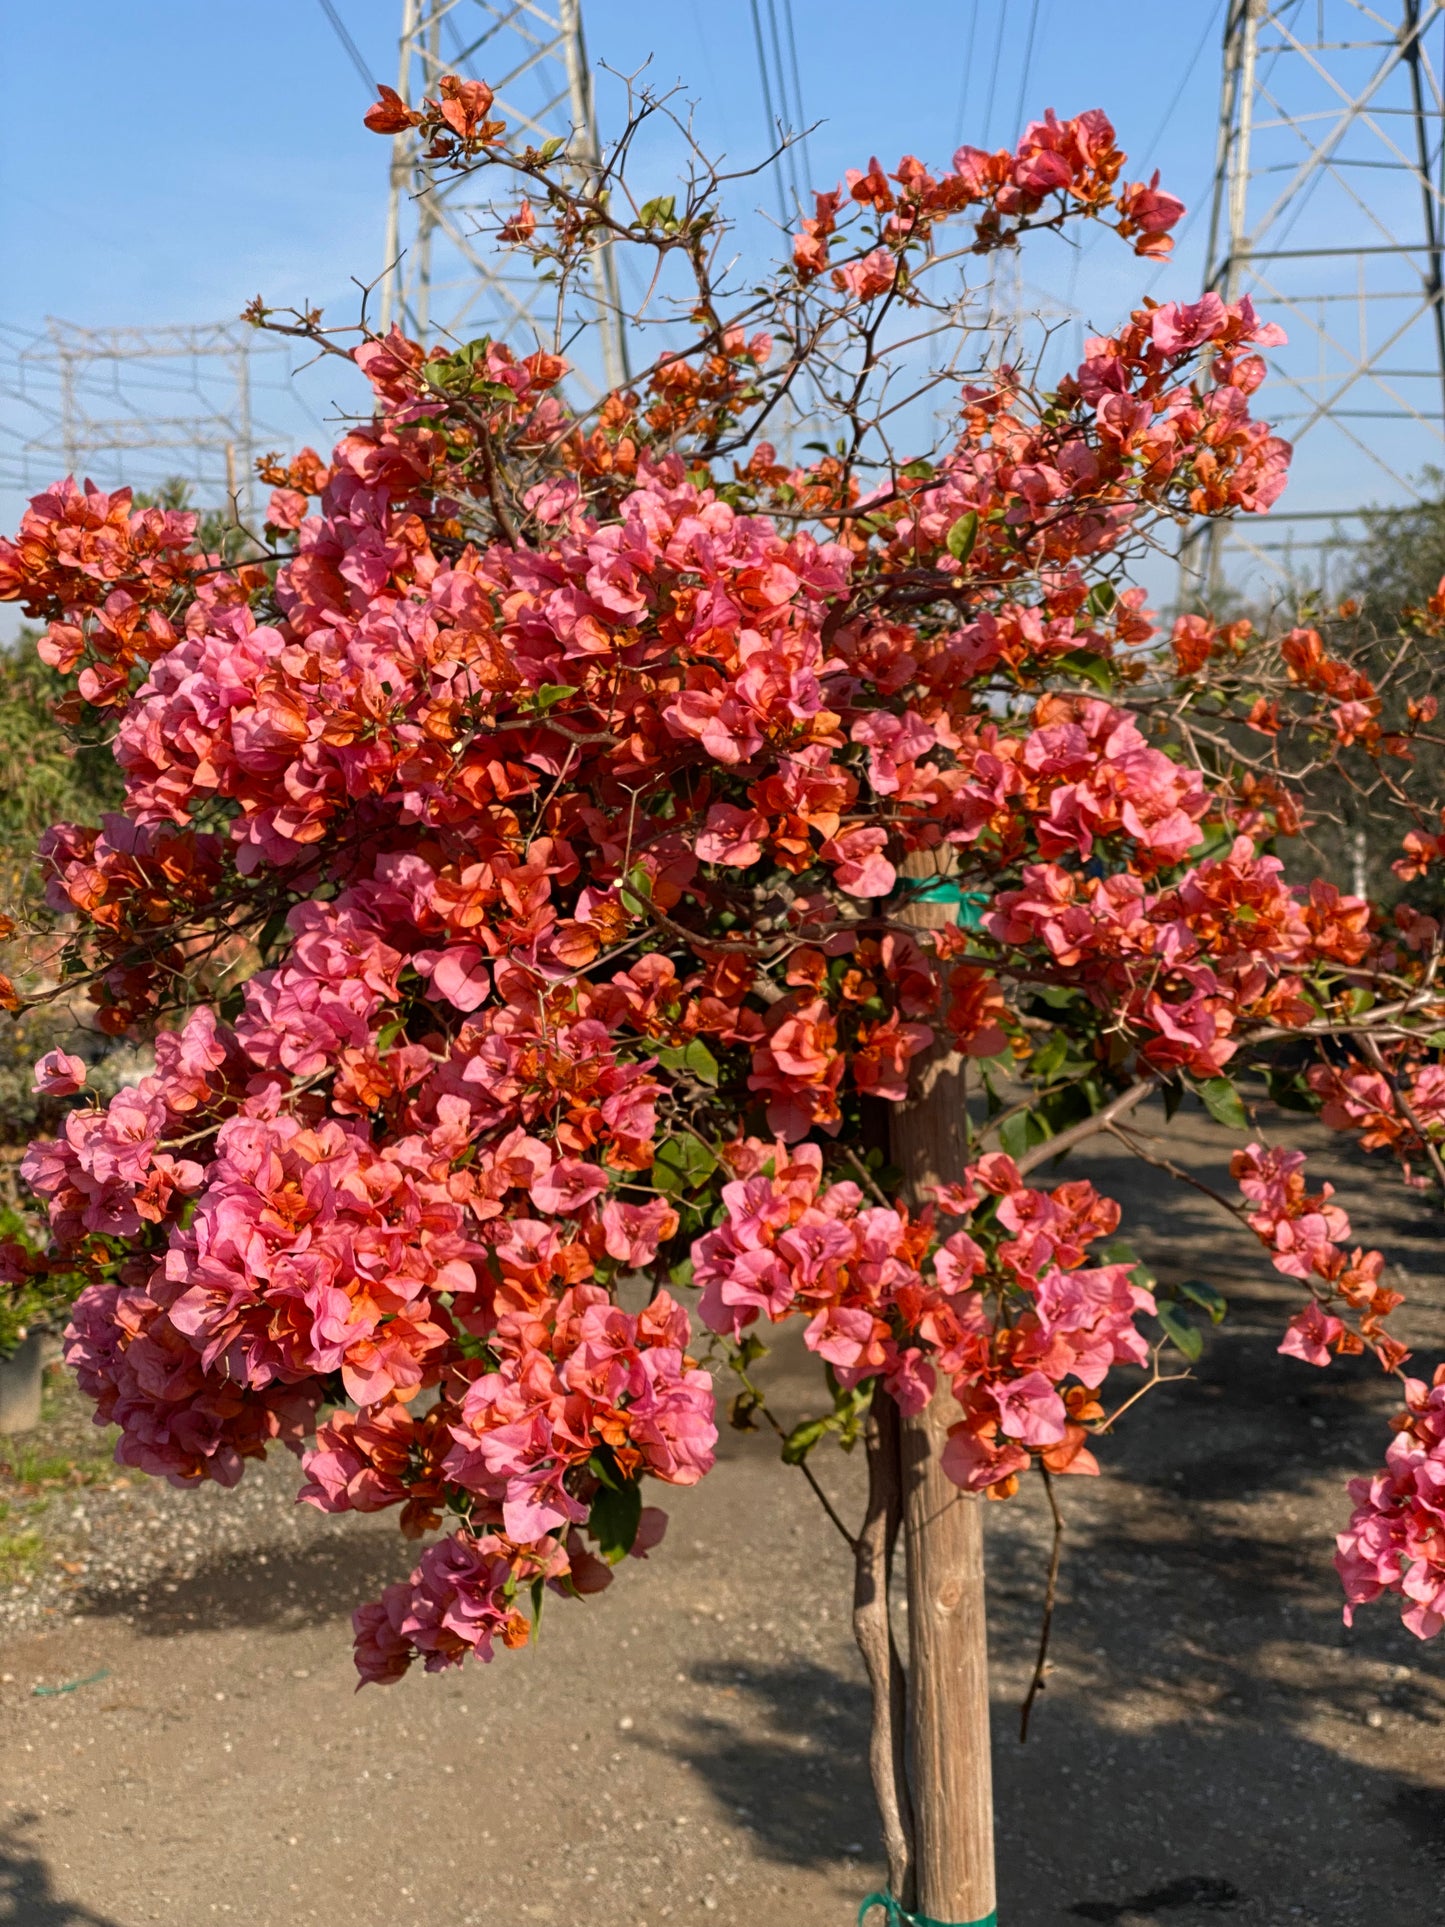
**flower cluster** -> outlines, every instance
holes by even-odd
[[[868,299],[895,286],[898,257],[910,243],[925,242],[936,225],[965,211],[976,214],[980,243],[986,246],[1012,239],[1049,207],[1044,219],[1057,222],[1072,213],[1105,218],[1145,256],[1167,255],[1172,245],[1167,232],[1183,216],[1183,203],[1159,190],[1157,173],[1150,184],[1117,185],[1125,157],[1116,144],[1113,126],[1102,112],[1093,110],[1061,122],[1050,111],[1043,121],[1029,124],[1016,151],[989,152],[965,145],[955,153],[951,169],[937,178],[911,154],[889,175],[874,157],[866,170],[848,169],[846,199],[873,216],[879,245],[861,248],[832,270],[833,285],[857,299]],[[845,194],[838,189],[815,195],[815,212],[803,221],[792,248],[795,271],[805,283],[831,267]]]
[[[1371,956],[1369,907],[1324,883],[1298,889],[1257,845],[1287,806],[1221,779],[1147,702],[1125,706],[1154,634],[1141,594],[1111,583],[1149,519],[1266,508],[1282,486],[1289,449],[1249,412],[1271,328],[1210,295],[1191,306],[1145,304],[1046,395],[999,368],[962,388],[942,450],[864,487],[842,455],[790,467],[754,435],[786,388],[775,332],[699,310],[699,335],[581,421],[566,407],[562,359],[485,340],[445,352],[392,332],[355,348],[376,407],[329,455],[269,456],[266,564],[197,557],[191,521],[68,484],[36,499],[18,543],[0,547],[0,592],[50,622],[49,656],[113,730],[126,804],[97,829],[58,825],[43,843],[52,906],[106,1028],[152,1039],[155,1069],[102,1107],[68,1058],[42,1062],[40,1088],[75,1101],[60,1136],[26,1159],[62,1264],[84,1271],[67,1354],[128,1462],[181,1482],[231,1481],[274,1440],[303,1454],[303,1499],[327,1511],[391,1509],[424,1547],[412,1578],[357,1614],[357,1664],[373,1680],[523,1642],[537,1588],[584,1597],[661,1536],[642,1481],[688,1486],[713,1463],[712,1393],[682,1294],[694,1287],[714,1358],[740,1362],[761,1328],[797,1316],[841,1403],[950,1401],[946,1471],[964,1488],[1006,1497],[1027,1465],[1084,1473],[1108,1371],[1150,1361],[1152,1299],[1132,1264],[1093,1250],[1120,1214],[1086,1182],[1032,1189],[1003,1152],[981,1152],[921,1211],[891,1198],[856,1150],[932,1051],[956,1048],[996,1100],[1006,1070],[1029,1079],[1024,1146],[1160,1082],[1216,1082],[1255,1038],[1302,1034]],[[1130,186],[1102,115],[1034,124],[1014,155],[963,150],[938,181],[913,160],[820,198],[781,286],[826,328],[913,298],[934,229],[968,212],[978,248],[1083,213],[1157,254],[1179,207],[1154,184]],[[1377,1254],[1343,1254],[1344,1219],[1285,1156],[1252,1148],[1239,1171],[1261,1237],[1314,1295],[1286,1344],[1308,1358],[1366,1343],[1396,1364]],[[435,161],[502,154],[484,84],[448,80],[421,110],[384,98],[370,124],[420,128]],[[585,250],[599,218],[560,161],[545,198],[507,224],[509,246]],[[1337,710],[1370,701],[1297,637],[1290,669]],[[1232,644],[1208,624],[1174,638],[1185,682]],[[914,910],[939,885],[982,911],[925,929]],[[639,238],[705,232],[653,207]]]
[[[1249,1208],[1248,1221],[1280,1272],[1309,1284],[1314,1294],[1306,1307],[1292,1318],[1280,1351],[1320,1367],[1329,1364],[1331,1354],[1359,1353],[1369,1346],[1386,1370],[1397,1371],[1409,1356],[1405,1347],[1384,1329],[1382,1320],[1404,1300],[1382,1282],[1384,1259],[1379,1251],[1356,1248],[1348,1257],[1342,1246],[1352,1233],[1348,1216],[1333,1200],[1333,1186],[1326,1182],[1316,1194],[1306,1190],[1303,1152],[1269,1149],[1255,1143],[1234,1154],[1230,1169]],[[1354,1328],[1327,1307],[1332,1301],[1359,1317]]]
[[[46,1201],[53,1235],[63,1247],[79,1247],[92,1237],[136,1240],[145,1227],[173,1223],[182,1202],[200,1189],[204,1171],[194,1158],[176,1157],[166,1143],[182,1148],[198,1116],[213,1111],[240,1070],[239,1054],[210,1009],[195,1011],[179,1033],[162,1032],[155,1041],[155,1072],[118,1091],[105,1108],[72,1109],[60,1139],[36,1142],[22,1161],[22,1174],[33,1191]],[[69,1094],[82,1088],[86,1069],[80,1060],[55,1051],[37,1064],[37,1089]]]
[[[1427,1180],[1410,1170],[1409,1159],[1428,1154],[1428,1148],[1445,1140],[1445,1066],[1432,1058],[1422,1060],[1397,1045],[1381,1052],[1382,1069],[1355,1059],[1312,1066],[1309,1073],[1309,1087],[1321,1101],[1321,1116],[1328,1125],[1354,1133],[1365,1149],[1388,1148],[1405,1163],[1407,1180],[1419,1186]]]
[[[1401,1596],[1403,1624],[1419,1638],[1431,1638],[1445,1630],[1445,1367],[1439,1367],[1431,1384],[1412,1378],[1405,1379],[1406,1407],[1396,1420],[1396,1437],[1389,1448],[1383,1472],[1350,1481],[1349,1492],[1357,1504],[1347,1530],[1338,1537],[1336,1563],[1347,1595],[1347,1623],[1357,1605],[1371,1602],[1386,1592]]]
[[[726,1221],[693,1248],[701,1320],[737,1341],[764,1314],[773,1324],[795,1315],[808,1317],[803,1340],[848,1391],[877,1378],[905,1413],[922,1410],[944,1378],[963,1414],[951,1427],[943,1468],[965,1489],[1007,1495],[1034,1448],[1055,1472],[1096,1472],[1082,1420],[1103,1416],[1092,1395],[1115,1363],[1147,1361],[1149,1343],[1133,1321],[1156,1307],[1150,1292],[1132,1281],[1133,1262],[1087,1266],[1088,1246],[1117,1229],[1120,1209],[1083,1180],[1045,1192],[1025,1186],[1012,1159],[996,1153],[971,1166],[940,1202],[968,1224],[939,1239],[932,1206],[913,1220],[904,1208],[867,1204],[856,1182],[824,1183],[820,1150],[748,1139],[729,1147],[729,1164],[739,1174],[722,1189]]]
[[[1164,890],[1151,891],[1140,864],[1095,878],[1057,863],[1025,866],[1021,889],[999,892],[985,925],[1003,943],[1036,947],[1065,981],[1075,983],[1097,1008],[1124,1014],[1141,1032],[1141,1056],[1161,1072],[1180,1069],[1206,1079],[1220,1074],[1237,1052],[1236,1029],[1251,1022],[1296,1027],[1309,1021],[1313,1009],[1304,996],[1305,973],[1313,966],[1358,963],[1369,948],[1369,905],[1317,880],[1306,894],[1284,883],[1280,858],[1258,855],[1251,838],[1237,837],[1227,856],[1200,861]]]
[[[166,610],[176,591],[188,588],[205,559],[192,552],[198,517],[189,511],[155,508],[134,509],[129,488],[110,494],[68,478],[31,501],[14,541],[0,539],[0,600],[18,600],[28,615],[49,619],[38,650],[43,660],[67,674],[79,669],[78,692],[87,704],[107,707],[126,696],[130,665],[154,660],[173,646],[177,636]]]
[[[716,1440],[711,1378],[687,1357],[688,1315],[663,1292],[640,1314],[626,1313],[600,1285],[580,1284],[533,1310],[504,1313],[484,1359],[455,1367],[441,1399],[419,1420],[397,1399],[329,1419],[304,1457],[302,1499],[328,1512],[403,1506],[402,1529],[414,1536],[437,1525],[444,1491],[466,1508],[466,1526],[427,1549],[411,1578],[355,1614],[357,1664],[364,1680],[395,1679],[419,1653],[431,1671],[471,1652],[488,1659],[495,1636],[511,1647],[526,1642],[530,1624],[513,1603],[519,1588],[538,1579],[567,1594],[596,1592],[611,1581],[609,1557],[644,1555],[661,1540],[666,1521],[659,1509],[640,1506],[619,1541],[605,1509],[645,1474],[675,1485],[692,1485],[711,1467]],[[510,1248],[520,1254],[544,1227],[513,1219]],[[607,1558],[587,1549],[580,1527],[598,1540]]]

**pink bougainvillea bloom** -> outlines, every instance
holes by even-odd
[[[35,1067],[34,1091],[50,1095],[73,1095],[83,1088],[87,1075],[86,1065],[81,1058],[57,1049],[49,1052],[38,1061]]]
[[[1330,1347],[1340,1336],[1345,1328],[1341,1319],[1324,1311],[1313,1299],[1310,1304],[1290,1318],[1285,1337],[1277,1348],[1279,1352],[1317,1366],[1327,1366],[1331,1361]]]

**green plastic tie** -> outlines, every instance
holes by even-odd
[[[101,1669],[93,1674],[57,1685],[36,1684],[31,1688],[32,1696],[58,1696],[71,1693],[83,1687],[97,1683],[110,1677],[109,1669]]]
[[[883,1908],[887,1917],[887,1927],[997,1927],[998,1916],[996,1910],[977,1920],[964,1923],[950,1923],[938,1921],[926,1915],[911,1913],[904,1909],[892,1894],[880,1891],[869,1895],[860,1906],[858,1917],[858,1927],[862,1927],[868,1914],[875,1908]]]
[[[947,878],[937,878],[911,890],[912,901],[927,901],[960,906],[962,911],[958,920],[961,927],[975,929],[980,927],[982,914],[990,902],[989,892],[963,889],[957,882]]]

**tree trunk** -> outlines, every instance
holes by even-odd
[[[933,1920],[951,1923],[992,1923],[996,1906],[983,1537],[984,1501],[955,1487],[942,1472],[940,1457],[951,1415],[947,1388],[941,1386],[926,1411],[903,1421],[904,1530],[909,1604],[908,1702],[917,1910]],[[928,1185],[961,1179],[968,1152],[961,1059],[946,1049],[937,1049],[917,1067],[909,1101],[894,1113],[891,1145],[911,1203],[923,1203]],[[901,912],[902,919],[920,927],[939,927],[952,919],[948,903],[923,901]],[[936,874],[934,854],[923,851],[905,860],[904,873],[915,877]],[[945,870],[952,852],[943,851],[936,869]]]

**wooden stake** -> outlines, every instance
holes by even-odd
[[[900,1415],[892,1399],[878,1384],[866,1425],[865,1438],[869,1478],[868,1510],[855,1542],[854,1635],[868,1671],[872,1700],[869,1760],[870,1774],[882,1824],[892,1894],[911,1911],[917,1894],[912,1871],[913,1824],[906,1758],[907,1706],[905,1676],[893,1635],[889,1604],[889,1585],[894,1539],[901,1523],[902,1493]]]
[[[991,1920],[996,1906],[982,1500],[964,1493],[942,1473],[941,1454],[952,1412],[943,1386],[924,1412],[903,1422],[904,1531],[909,1602],[908,1683],[917,1911],[937,1921],[964,1924]],[[911,1203],[922,1204],[928,1185],[961,1179],[968,1156],[962,1063],[956,1054],[940,1048],[916,1066],[910,1100],[893,1114],[892,1147]],[[899,913],[902,921],[935,929],[952,920],[957,906],[924,900]],[[919,852],[904,860],[904,876],[929,876],[945,871],[952,852]]]

